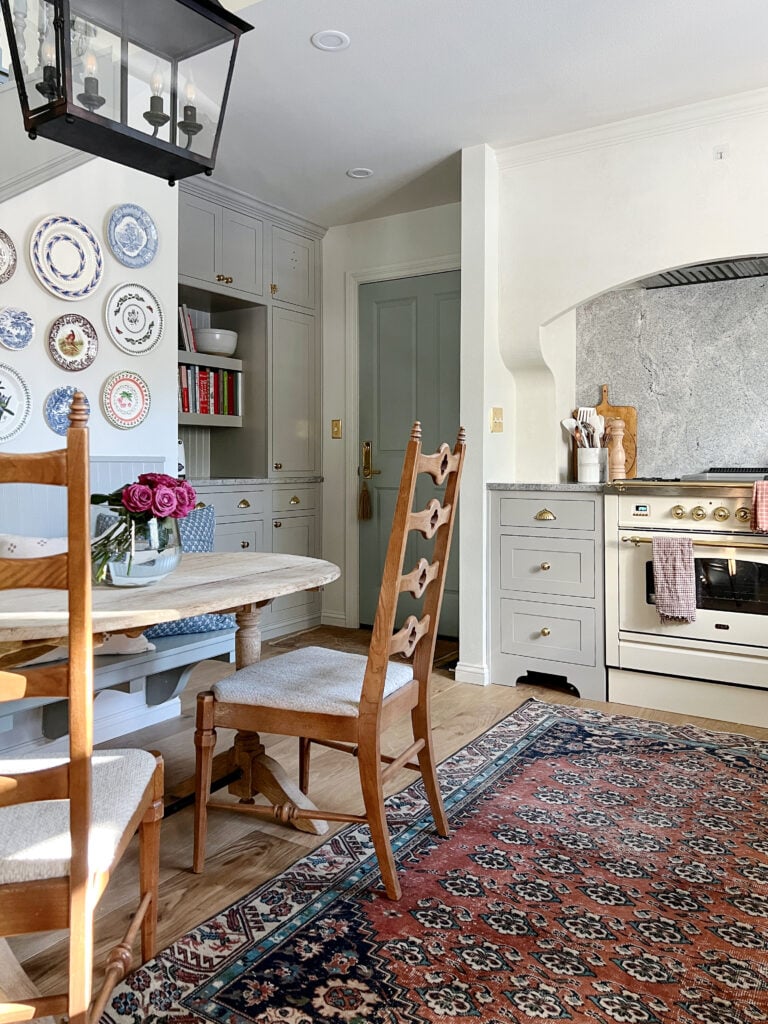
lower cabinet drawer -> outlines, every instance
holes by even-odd
[[[198,488],[198,500],[205,504],[214,506],[217,520],[238,516],[247,517],[257,515],[265,512],[265,492],[263,488],[256,489],[246,486],[239,488],[206,491]]]
[[[253,552],[262,552],[269,549],[264,546],[264,521],[259,519],[240,523],[217,523],[215,529],[214,550],[218,552],[227,553],[246,551]]]
[[[534,497],[504,497],[500,499],[499,526],[531,529],[595,531],[596,525],[596,502],[594,498],[559,498],[547,493]]]
[[[591,598],[595,597],[595,546],[592,540],[574,540],[502,534],[500,538],[500,553],[499,578],[501,591],[524,591],[536,594],[550,594],[568,597]]]
[[[590,666],[595,664],[595,609],[516,600],[502,598],[500,602],[500,648],[502,654],[520,655],[544,660]]]
[[[272,512],[300,512],[306,510],[314,510],[317,503],[317,489],[313,487],[282,488],[274,487],[272,494]]]

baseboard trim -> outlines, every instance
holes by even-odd
[[[337,627],[343,628],[347,628],[348,624],[345,615],[342,613],[324,613],[321,618],[321,625]]]
[[[479,685],[484,686],[489,685],[490,681],[488,667],[484,665],[475,665],[459,661],[456,666],[454,676],[457,682],[468,683],[474,685]]]

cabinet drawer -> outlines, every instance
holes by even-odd
[[[272,512],[287,512],[308,510],[316,508],[317,496],[316,488],[311,487],[299,487],[295,488],[274,488],[272,494]]]
[[[265,512],[265,490],[246,487],[227,490],[204,492],[198,491],[198,499],[208,505],[214,505],[217,519],[254,516]]]
[[[264,529],[265,525],[263,519],[256,519],[251,521],[217,524],[215,531],[214,550],[218,552],[238,553],[242,551],[257,552],[266,550],[264,542]]]
[[[499,574],[500,586],[503,591],[516,591],[584,598],[595,598],[595,546],[593,540],[578,540],[502,534],[500,538],[500,556]]]
[[[516,600],[502,598],[500,604],[500,646],[502,654],[520,655],[543,660],[581,665],[595,665],[595,613],[593,609]]]
[[[552,530],[575,530],[594,531],[596,526],[596,502],[592,499],[565,499],[543,495],[541,497],[525,498],[520,497],[500,499],[500,526],[505,527],[517,527]]]

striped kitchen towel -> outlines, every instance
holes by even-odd
[[[751,531],[756,532],[764,533],[768,532],[768,480],[759,480],[754,482],[751,510],[750,523]]]
[[[696,618],[695,566],[692,539],[683,537],[652,537],[653,570],[656,606],[661,622],[680,623],[694,622]]]

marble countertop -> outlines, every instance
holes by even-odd
[[[323,482],[323,477],[319,475],[313,476],[288,476],[279,479],[271,478],[237,478],[233,477],[221,478],[189,479],[189,483],[197,489],[205,487],[222,486],[286,485],[313,484]]]
[[[486,486],[490,490],[539,491],[568,492],[580,492],[603,493],[607,485],[599,483],[587,483],[573,482],[553,483],[517,482],[506,483],[500,482],[488,482]]]

